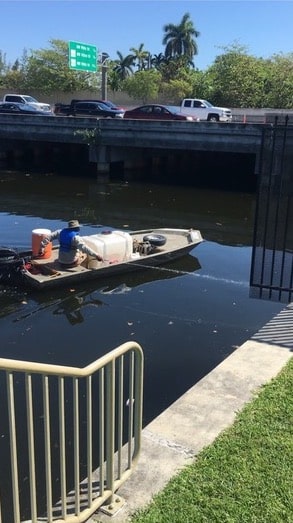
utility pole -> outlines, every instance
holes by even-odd
[[[103,100],[107,100],[107,70],[108,66],[106,65],[106,61],[109,57],[108,53],[102,52],[101,57],[101,67],[102,79],[101,84],[102,98]]]

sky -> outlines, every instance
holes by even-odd
[[[21,58],[24,50],[30,51],[49,48],[51,38],[86,43],[97,47],[98,51],[107,53],[112,60],[118,59],[117,50],[124,56],[129,55],[131,47],[138,48],[142,42],[146,50],[153,54],[164,52],[162,41],[164,34],[164,24],[179,24],[184,14],[189,13],[195,28],[201,35],[197,38],[198,54],[194,60],[195,66],[202,71],[212,64],[217,56],[224,53],[226,48],[236,44],[245,47],[246,52],[256,57],[268,58],[276,54],[293,52],[293,0],[195,0],[191,1],[177,0],[0,0],[1,23],[0,42],[0,51],[6,56],[6,63],[12,64],[17,58]]]

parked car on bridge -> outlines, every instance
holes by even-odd
[[[79,116],[83,116],[109,118],[123,118],[124,114],[124,110],[116,108],[115,109],[110,107],[104,103],[96,101],[89,101],[91,100],[84,101],[72,100],[71,104],[67,105],[63,104],[56,104],[54,110],[56,115]]]
[[[93,100],[101,103],[102,103],[106,105],[112,109],[113,110],[118,110],[116,109],[123,111],[124,113],[126,109],[120,106],[118,106],[109,100]]]
[[[26,114],[35,115],[50,116],[54,116],[54,114],[51,110],[45,112],[41,109],[37,107],[27,104],[23,103],[11,102],[3,102],[5,103],[0,103],[0,114]]]
[[[124,108],[116,106],[114,103],[108,100],[90,99],[72,99],[69,104],[60,103],[56,103],[54,107],[54,111],[55,115],[60,116],[70,116],[76,114],[76,105],[79,104],[86,104],[84,103],[91,104],[101,104],[113,112],[112,113],[111,118],[112,116],[123,118],[125,110]],[[83,114],[87,115],[91,113],[88,112],[92,109],[96,110],[96,106],[91,105],[87,106],[83,105],[84,106],[77,106],[87,112]],[[105,116],[109,116],[108,114]],[[119,113],[116,112],[119,111]]]
[[[125,111],[124,115],[124,119],[130,119],[153,120],[172,120],[191,121],[195,121],[191,116],[180,113],[180,109],[172,106],[168,106],[155,104],[148,104],[133,109]]]
[[[3,103],[8,102],[18,103],[25,104],[32,106],[47,113],[47,112],[51,112],[52,109],[50,105],[51,104],[40,102],[33,97],[29,95],[21,94],[5,94],[2,101]]]

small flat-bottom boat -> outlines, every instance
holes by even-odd
[[[120,231],[104,231],[100,233],[82,237],[86,244],[102,257],[104,261],[100,262],[90,256],[79,266],[67,268],[61,265],[58,260],[59,248],[54,246],[46,259],[33,257],[31,252],[13,254],[2,248],[2,273],[9,272],[9,277],[14,281],[12,272],[15,272],[16,279],[27,286],[37,289],[47,289],[66,285],[70,286],[84,281],[103,278],[105,276],[152,267],[163,264],[169,261],[183,256],[188,253],[197,245],[203,241],[200,231],[192,229],[161,228],[157,229],[142,230],[130,232]]]

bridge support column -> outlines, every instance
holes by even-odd
[[[101,183],[105,183],[109,181],[110,177],[110,152],[109,147],[100,145],[97,147],[90,147],[90,157],[91,161],[96,161],[97,167],[97,182]]]

